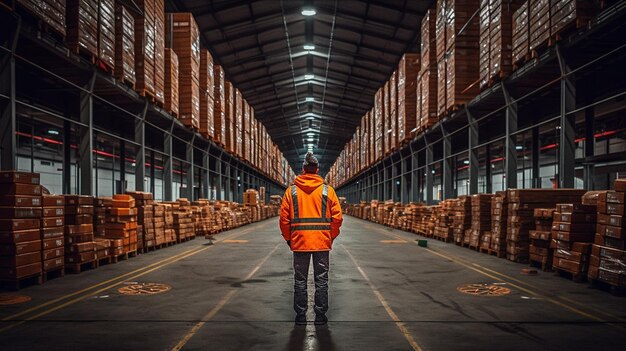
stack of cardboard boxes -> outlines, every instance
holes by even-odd
[[[192,218],[192,214],[191,203],[185,198],[178,199],[178,203],[173,206],[173,221],[176,238],[176,241],[179,242],[185,241],[191,239],[195,237],[195,232],[194,223]]]
[[[14,288],[19,288],[22,281],[30,277],[38,283],[42,282],[42,242],[40,230],[42,218],[42,192],[39,175],[30,173],[2,171],[0,175],[0,281]]]
[[[554,217],[552,229],[552,248],[554,249],[553,268],[559,271],[563,271],[571,274],[574,280],[581,280],[586,278],[591,248],[594,238],[594,232],[596,219],[597,207],[589,205],[582,205],[579,201],[578,203],[558,204]]]
[[[111,206],[108,210],[105,227],[106,229],[105,238],[115,241],[112,247],[114,251],[119,252],[119,245],[121,239],[123,250],[123,255],[137,255],[137,244],[138,240],[137,233],[137,210],[134,198],[129,195],[121,194],[117,194],[112,197]]]
[[[483,247],[489,248],[491,240],[491,201],[494,195],[490,194],[476,194],[471,196],[471,211],[472,221],[471,228],[469,231],[469,246],[476,249]]]
[[[553,250],[551,249],[552,227],[555,210],[554,208],[534,208],[535,230],[530,230],[529,233],[530,242],[529,251],[529,257],[530,263],[539,265],[544,270],[551,268],[553,257]]]
[[[94,216],[94,199],[92,196],[70,195],[65,195],[65,262],[66,270],[70,270],[75,273],[80,273],[83,268],[96,268],[95,257],[93,218]]]
[[[506,238],[508,218],[508,197],[506,191],[500,191],[492,198],[491,211],[491,218],[492,222],[491,229],[491,236],[490,253],[494,254],[498,257],[503,257],[506,253]]]
[[[462,245],[464,241],[464,235],[467,230],[471,229],[471,223],[472,219],[471,214],[471,197],[467,196],[460,196],[459,198],[454,200],[452,209],[453,213],[453,219],[452,223],[453,237],[454,242],[458,245]]]
[[[43,206],[41,228],[42,250],[42,262],[45,281],[51,272],[59,272],[62,276],[64,273],[64,258],[65,254],[64,241],[64,197],[60,195],[43,194],[42,201]]]

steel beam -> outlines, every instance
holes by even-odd
[[[163,197],[165,201],[172,201],[173,197],[173,139],[172,135],[175,124],[174,120],[172,120],[169,130],[165,135],[164,142],[164,151],[166,159],[164,163],[163,178],[163,190],[164,192]]]
[[[442,196],[443,200],[450,199],[454,197],[454,189],[452,179],[452,167],[451,163],[452,161],[450,156],[451,154],[451,137],[441,123],[440,125],[443,138],[442,141],[443,145],[442,170]]]
[[[68,120],[64,120],[63,123],[64,128],[63,131],[63,149],[62,182],[62,188],[63,194],[71,194],[71,169],[72,165],[71,160],[71,124]]]
[[[149,105],[147,100],[146,100],[143,108],[139,115],[139,118],[135,119],[135,140],[139,145],[138,151],[135,156],[136,160],[135,173],[135,190],[140,191],[145,191],[145,180],[146,176],[145,165],[146,154],[145,149],[145,120]]]
[[[575,147],[575,116],[571,112],[575,110],[576,106],[576,88],[573,76],[570,72],[570,68],[566,62],[559,44],[557,44],[556,49],[561,75],[560,88],[561,86],[560,107],[560,124],[559,147],[558,183],[560,188],[574,188]]]
[[[469,183],[468,192],[470,195],[478,193],[478,175],[479,171],[478,152],[477,148],[479,137],[479,131],[478,124],[476,120],[468,108],[466,108],[466,115],[468,119],[468,155],[469,167],[468,171],[469,175]]]
[[[433,148],[431,144],[425,138],[426,142],[425,152],[426,158],[425,162],[426,178],[425,190],[426,196],[426,205],[434,205],[433,194],[433,183],[434,185],[433,176],[433,171],[434,169],[432,164],[433,160]]]
[[[594,184],[595,172],[594,163],[586,160],[594,156],[595,148],[595,137],[594,135],[595,127],[594,123],[595,119],[595,113],[593,105],[585,110],[585,140],[584,149],[585,157],[583,183],[584,181],[584,188],[587,190],[594,190],[595,186]]]
[[[540,153],[540,144],[539,140],[540,136],[538,127],[534,127],[532,130],[532,176],[533,182],[532,186],[535,188],[541,188],[541,182],[539,161]]]
[[[485,155],[486,160],[485,165],[486,169],[485,186],[486,190],[484,191],[488,194],[492,194],[492,187],[491,154],[491,144],[487,144],[486,147],[486,157]]]
[[[201,197],[209,200],[210,182],[209,170],[210,168],[210,153],[211,143],[205,152],[203,156],[203,161],[202,159],[204,169],[202,175],[202,180],[203,186],[201,190]]]
[[[509,91],[503,82],[501,85],[506,105],[506,110],[505,115],[506,121],[505,134],[505,183],[507,189],[513,188],[517,188],[517,159],[515,134],[518,128],[518,113],[517,104],[510,95]],[[487,164],[490,167],[491,162],[489,158]]]
[[[13,170],[17,169],[17,139],[16,134],[17,130],[16,111],[16,86],[15,59],[12,54],[6,54],[0,63],[0,93],[10,98],[4,104],[4,106],[0,112],[0,134],[1,148],[0,165],[2,170]]]
[[[96,72],[94,68],[91,77],[84,90],[80,93],[80,122],[88,127],[82,127],[83,131],[80,133],[79,152],[80,182],[80,195],[93,195],[94,191],[93,180],[94,182],[93,165],[93,96],[92,94],[96,78]]]
[[[186,193],[186,197],[191,201],[195,200],[194,194],[195,178],[194,151],[194,147],[193,147],[195,139],[196,134],[194,133],[190,141],[186,145],[186,160],[189,164],[189,168],[187,172],[186,180],[187,184]]]

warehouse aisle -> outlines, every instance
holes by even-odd
[[[415,246],[416,236],[347,216],[342,232],[331,254],[330,309],[328,327],[293,327],[291,254],[278,232],[276,218],[220,234],[216,245],[208,246],[203,238],[93,271],[69,276],[18,292],[33,298],[26,304],[0,307],[0,344],[12,350],[122,349],[161,350],[179,347],[191,350],[463,350],[594,349],[607,348],[626,341],[626,304],[623,299],[544,273],[534,276],[520,276],[523,266],[448,244],[430,240],[428,249]],[[162,283],[172,288],[168,291],[146,296],[129,296],[118,293],[119,288],[130,287],[134,283]],[[465,284],[494,284],[494,290],[510,293],[500,296],[478,296],[461,293],[457,288]]]

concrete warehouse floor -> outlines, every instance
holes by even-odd
[[[202,238],[77,275],[71,275],[17,292],[32,297],[31,301],[19,305],[1,306],[0,343],[3,350],[168,350],[178,346],[191,350],[485,350],[566,350],[619,349],[626,341],[626,300],[544,272],[536,276],[522,276],[519,271],[526,266],[429,239],[429,249],[418,247],[414,241],[417,236],[347,216],[342,232],[331,254],[330,309],[328,326],[316,328],[312,323],[303,328],[293,325],[291,254],[279,233],[276,218],[217,235],[216,245],[208,246]],[[150,296],[130,296],[118,294],[118,288],[128,286],[130,282],[162,283],[171,286],[171,290]],[[473,283],[492,283],[511,290],[509,294],[497,297],[467,295],[456,290],[460,285]]]

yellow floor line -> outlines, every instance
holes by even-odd
[[[398,327],[413,350],[417,351],[421,351],[422,349],[408,330],[405,325],[396,314],[390,306],[382,294],[359,265],[352,254],[350,252],[342,243],[341,245],[357,268],[357,269],[366,281],[371,289],[374,293],[388,314]]]
[[[201,320],[201,321],[194,325],[183,337],[171,350],[176,351],[181,350],[194,335],[209,321],[225,306],[229,303],[232,299],[241,289],[232,289],[219,301],[217,305],[210,310]],[[270,257],[282,244],[277,244],[271,252],[262,259],[260,263],[255,266],[254,268],[243,280],[248,280],[252,278]]]
[[[529,294],[539,297],[556,305],[597,321],[608,322],[600,317],[585,312],[565,304],[547,296],[544,294],[524,288],[516,284],[510,283],[513,281],[537,290],[543,290],[529,283],[517,279],[467,260],[462,259],[457,257],[453,258],[447,255],[441,254],[431,249],[427,248],[429,252],[433,253],[469,268],[479,273],[502,282],[506,282],[510,285]],[[383,235],[400,239],[405,240],[402,236],[392,233],[385,232],[379,228],[370,227]],[[619,322],[624,322],[621,318],[602,311],[597,311],[606,316],[614,319]],[[580,306],[585,306],[584,304],[567,298],[559,297],[559,298]],[[509,280],[504,280],[486,272],[490,272],[505,278]],[[626,329],[618,325],[610,324],[618,328],[626,330]]]
[[[25,323],[39,318],[61,309],[86,299],[97,294],[115,287],[124,283],[124,281],[120,281],[105,287],[81,296],[49,309],[47,309],[40,313],[29,317],[24,320],[0,329],[0,333],[14,328]],[[180,256],[176,259],[135,275],[130,277],[129,279],[134,279],[142,276],[189,257],[209,249],[214,246],[208,246],[192,252],[184,256]]]
[[[9,321],[54,304],[81,294],[89,292],[89,291],[121,279],[126,279],[134,274],[144,271],[156,266],[158,267],[162,267],[170,263],[176,262],[178,257],[184,256],[191,253],[195,254],[196,253],[210,248],[211,246],[206,247],[196,247],[146,266],[118,276],[77,291],[62,296],[42,304],[30,308],[21,312],[2,318],[1,321]],[[237,238],[252,232],[252,229],[241,232],[234,233],[226,237],[217,239],[215,243],[220,243],[223,241],[233,238]],[[4,331],[6,328],[0,329],[0,333]],[[110,288],[110,285],[103,289],[106,290]]]

